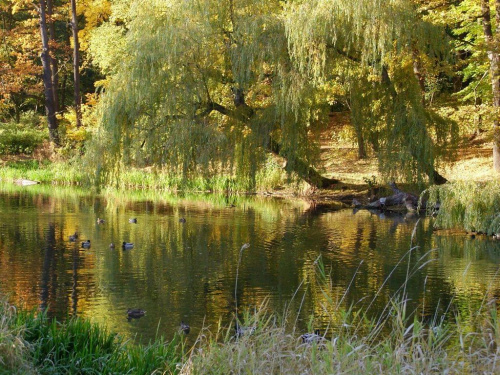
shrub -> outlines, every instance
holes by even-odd
[[[44,140],[48,139],[48,132],[46,129],[42,130],[39,128],[38,117],[32,113],[25,113],[19,123],[12,122],[6,123],[0,123],[0,154],[18,154],[22,153],[31,154],[38,146],[42,144]]]

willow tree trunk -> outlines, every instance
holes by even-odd
[[[336,179],[324,177],[319,172],[299,158],[289,157],[285,160],[293,165],[293,171],[301,178],[312,186],[319,188],[327,188],[340,183],[341,181]],[[275,140],[271,139],[267,149],[272,153],[276,155],[281,156],[281,145],[277,142]]]
[[[78,27],[76,9],[76,0],[71,0],[72,16],[72,22],[73,44],[74,42],[73,51],[73,60],[74,82],[74,97],[75,103],[76,121],[76,125],[78,129],[82,124],[81,117],[82,119],[81,110],[80,81],[79,62],[79,48],[78,31]]]
[[[495,0],[497,28],[494,35],[492,29],[489,0],[481,0],[482,18],[483,30],[487,46],[487,52],[490,63],[490,75],[492,90],[494,115],[493,144],[493,166],[496,172],[500,172],[500,121],[499,117],[500,103],[500,74],[499,70],[500,62],[500,57],[498,51],[500,25],[497,24],[500,20],[500,0]]]
[[[59,140],[54,97],[54,89],[52,79],[52,73],[50,61],[50,57],[49,40],[47,30],[47,26],[45,8],[45,0],[40,0],[39,3],[40,25],[40,29],[42,44],[42,49],[41,58],[43,70],[43,78],[45,98],[46,115],[48,119],[49,137],[55,144],[59,144]]]
[[[59,82],[58,75],[58,63],[53,50],[50,57],[52,78],[53,92],[55,108],[55,111],[58,112],[60,108],[59,103],[58,86]],[[49,37],[50,45],[54,46],[56,42],[55,32],[55,28],[53,16],[53,0],[47,0],[47,7],[48,25]]]

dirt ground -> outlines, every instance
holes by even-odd
[[[374,195],[392,194],[389,189],[380,185],[383,180],[378,171],[378,161],[374,155],[370,155],[365,159],[358,159],[357,144],[342,137],[343,128],[349,123],[348,114],[339,113],[332,116],[330,125],[327,129],[323,129],[320,136],[321,156],[325,176],[338,179],[344,183],[330,189],[306,191],[306,195],[310,195],[311,199],[326,201],[339,199],[346,203],[352,202],[352,198],[367,200]],[[454,155],[451,160],[441,161],[437,168],[442,175],[451,182],[464,180],[485,181],[499,178],[499,175],[494,172],[492,166],[492,143],[485,136],[469,137],[460,140],[456,151],[450,155]],[[373,181],[381,188],[378,192],[369,188],[368,181]],[[419,193],[412,187],[403,187],[415,193]]]

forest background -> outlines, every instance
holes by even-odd
[[[143,187],[149,183],[144,173],[155,176],[152,185],[176,189],[235,191],[276,190],[303,180],[309,191],[355,181],[371,185],[391,180],[421,184],[441,184],[452,178],[471,178],[449,167],[479,156],[482,173],[472,178],[494,179],[500,169],[498,117],[500,102],[499,60],[500,1],[393,0],[227,1],[197,0],[181,1],[87,0],[55,1],[0,0],[0,150],[4,164],[18,170],[52,170],[47,180],[97,185],[127,185]]]

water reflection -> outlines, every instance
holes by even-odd
[[[478,238],[474,240],[464,236],[434,235],[429,219],[417,221],[417,217],[346,210],[328,213],[312,209],[306,202],[237,197],[230,200],[224,197],[136,196],[129,200],[116,196],[106,198],[70,189],[4,187],[0,197],[0,270],[3,276],[0,281],[0,292],[9,294],[14,303],[28,307],[47,307],[51,315],[63,318],[70,314],[89,317],[128,337],[139,335],[146,341],[158,333],[169,337],[178,330],[182,320],[190,324],[192,336],[204,325],[215,327],[220,319],[229,322],[236,308],[234,294],[239,250],[244,242],[252,245],[242,253],[237,286],[238,311],[258,305],[268,298],[268,309],[281,313],[285,307],[297,316],[299,323],[305,325],[312,313],[318,325],[327,324],[331,308],[318,285],[315,261],[320,254],[332,281],[333,298],[345,307],[368,308],[375,315],[387,305],[394,294],[404,286],[411,304],[420,306],[419,313],[431,316],[437,308],[445,311],[452,300],[456,309],[478,308],[485,296],[495,297],[499,295],[498,271],[500,243]],[[127,321],[128,308],[147,310],[144,318]],[[134,243],[133,249],[123,251],[119,245],[124,241]],[[81,240],[91,239],[91,249],[81,249]],[[77,231],[80,239],[70,243],[69,236]],[[104,224],[97,224],[97,217],[106,219]],[[108,246],[112,242],[118,245],[113,250]],[[137,218],[137,223],[130,223],[129,218]],[[411,277],[405,285],[408,273]]]

